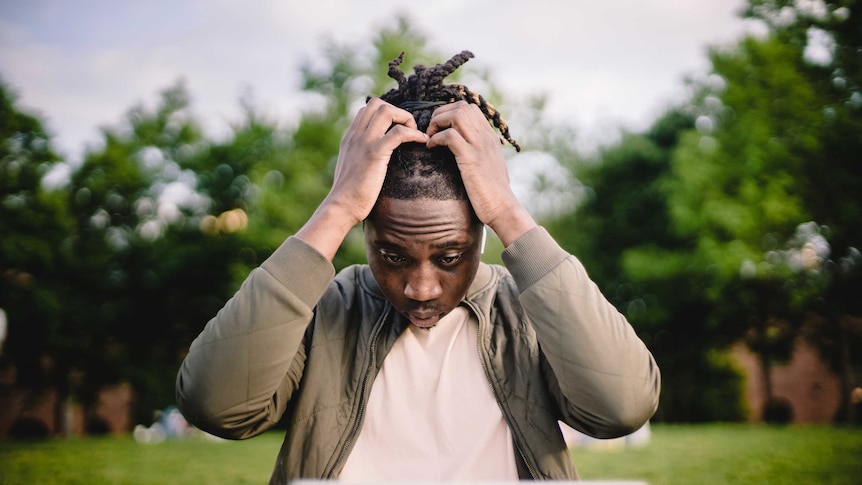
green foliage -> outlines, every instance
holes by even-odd
[[[860,266],[862,173],[857,160],[862,140],[862,82],[859,59],[860,35],[857,2],[804,2],[753,0],[746,14],[769,25],[768,36],[746,38],[711,52],[712,73],[696,84],[689,104],[670,111],[645,134],[623,134],[621,141],[602,150],[597,160],[569,157],[567,164],[590,194],[576,210],[548,224],[561,242],[580,257],[604,292],[630,320],[655,354],[663,373],[664,386],[658,418],[668,420],[739,419],[744,409],[727,396],[740,392],[739,378],[720,356],[727,345],[740,339],[759,355],[766,374],[772,363],[787,360],[797,338],[803,336],[820,347],[823,355],[845,376],[845,386],[852,386],[862,340],[859,298],[851,295],[862,281]],[[819,38],[824,41],[819,59],[811,52]],[[553,142],[550,138],[544,145],[563,154]],[[730,402],[731,413],[720,402]]]
[[[157,107],[150,112],[141,105],[130,110],[121,126],[103,129],[104,145],[87,153],[81,166],[73,172],[67,191],[68,204],[77,221],[68,241],[69,253],[66,270],[68,310],[54,336],[55,347],[52,353],[64,374],[53,377],[60,390],[89,403],[101,386],[123,380],[131,382],[138,393],[137,406],[140,419],[148,419],[153,409],[173,401],[170,387],[179,359],[197,330],[217,309],[233,288],[229,264],[238,250],[239,238],[231,234],[211,245],[198,226],[207,213],[235,205],[244,196],[242,179],[231,174],[204,188],[211,192],[195,192],[198,178],[212,181],[211,173],[224,173],[217,158],[209,158],[209,146],[190,114],[188,96],[183,85],[179,84],[164,91]]]
[[[698,131],[687,134],[676,151],[667,190],[673,221],[680,233],[696,239],[695,257],[712,264],[709,298],[716,303],[710,317],[732,335],[744,336],[749,347],[759,353],[766,374],[772,362],[788,359],[794,340],[802,335],[811,341],[844,377],[846,398],[862,361],[853,357],[862,342],[862,334],[857,327],[840,323],[862,316],[858,297],[849,295],[862,279],[858,247],[862,242],[862,212],[858,195],[862,189],[862,174],[858,161],[862,140],[862,79],[859,67],[860,15],[858,2],[752,1],[746,15],[767,23],[770,33],[762,38],[746,38],[731,48],[712,51],[713,73],[694,102],[698,112]]]
[[[835,0],[822,2],[823,8],[801,8],[786,1],[752,1],[747,16],[765,21],[771,28],[772,35],[788,44],[804,48],[816,38],[824,39],[831,52],[827,59],[808,59],[803,51],[801,60],[797,59],[798,68],[815,94],[814,104],[821,118],[818,124],[809,128],[817,139],[818,148],[806,159],[801,171],[801,192],[812,218],[825,227],[836,266],[828,281],[823,298],[830,304],[821,305],[817,310],[834,321],[843,314],[860,315],[862,311],[858,298],[850,297],[851,287],[857,288],[861,277],[857,254],[862,236],[862,199],[855,195],[862,191],[862,168],[858,162],[858,155],[862,149],[862,64],[859,53],[862,48],[862,15],[859,2]],[[781,17],[781,11],[794,13],[790,20]]]
[[[819,107],[814,105],[811,89],[794,65],[799,49],[772,39],[762,41],[749,38],[744,40],[736,49],[728,52],[715,52],[712,57],[714,70],[727,82],[722,92],[706,92],[700,102],[702,113],[698,119],[702,128],[683,137],[674,159],[671,178],[667,188],[672,215],[680,234],[698,238],[698,249],[706,260],[713,261],[719,277],[725,279],[734,278],[744,261],[761,259],[765,234],[790,234],[797,225],[809,219],[803,208],[800,186],[803,182],[798,176],[804,161],[816,147],[818,139],[806,130],[819,121]]]
[[[19,110],[12,93],[0,82],[0,306],[6,313],[10,323],[8,339],[3,346],[3,356],[18,363],[18,377],[21,382],[37,388],[45,385],[44,370],[51,364],[44,360],[52,330],[58,325],[62,315],[63,281],[58,273],[62,261],[58,250],[71,222],[61,197],[44,189],[41,183],[43,176],[57,164],[58,158],[51,149],[49,137],[38,119]]]

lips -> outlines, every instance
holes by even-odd
[[[430,328],[437,324],[442,315],[438,313],[418,312],[408,312],[406,315],[413,325],[422,328]]]

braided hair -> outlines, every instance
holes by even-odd
[[[474,56],[466,50],[454,56],[445,63],[428,68],[422,65],[415,65],[413,74],[408,77],[400,68],[404,56],[403,52],[389,63],[388,75],[399,83],[397,87],[380,96],[382,100],[411,112],[420,131],[427,131],[433,111],[440,106],[462,100],[478,106],[488,121],[498,128],[503,138],[520,152],[520,147],[509,134],[508,126],[497,110],[481,96],[461,84],[443,84],[443,79]],[[429,150],[424,144],[407,143],[398,147],[392,155],[380,196],[404,200],[427,198],[441,200],[469,200],[454,156],[447,147],[437,147]]]
[[[443,79],[474,56],[472,52],[465,50],[451,58],[445,63],[428,68],[421,64],[414,67],[414,74],[407,77],[400,67],[404,57],[404,52],[388,63],[388,75],[399,83],[397,87],[382,95],[381,99],[412,113],[420,131],[426,131],[435,107],[461,100],[477,105],[488,120],[499,129],[503,138],[520,152],[520,146],[510,135],[506,121],[502,118],[496,108],[478,94],[461,84],[444,84]]]

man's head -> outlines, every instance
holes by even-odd
[[[440,318],[455,308],[465,295],[479,267],[484,228],[472,209],[454,155],[446,148],[427,149],[424,145],[412,143],[397,147],[390,159],[385,180],[377,202],[365,223],[366,249],[369,265],[381,289],[394,308],[418,327],[432,328]],[[414,74],[407,78],[399,68],[404,53],[389,64],[389,75],[398,81],[399,87],[385,94],[381,98],[412,113],[420,130],[427,130],[433,110],[438,106],[463,99],[478,105],[485,115],[515,147],[519,148],[509,135],[506,125],[495,109],[480,96],[460,85],[442,83],[443,79],[473,55],[465,50],[445,63],[428,68],[416,65]]]
[[[477,271],[481,253],[482,224],[473,212],[453,156],[448,149],[427,150],[422,144],[403,145],[393,154],[381,194],[374,208],[365,223],[366,248],[369,265],[382,291],[398,312],[420,327],[430,328],[443,316],[454,308],[464,296]]]

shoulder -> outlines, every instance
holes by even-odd
[[[506,267],[501,265],[482,263],[467,294],[465,299],[473,302],[481,309],[489,314],[493,313],[491,308],[520,308],[518,287],[512,275]]]
[[[385,298],[379,288],[368,265],[364,264],[354,264],[341,269],[332,280],[323,299],[327,299],[337,298],[344,301],[358,299],[383,301]]]

